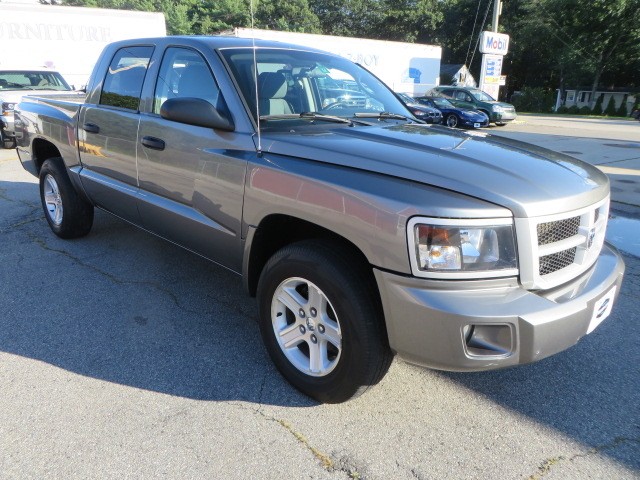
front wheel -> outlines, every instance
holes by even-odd
[[[364,269],[357,268],[347,250],[336,244],[317,241],[304,241],[284,247],[269,260],[260,277],[258,288],[261,334],[270,357],[283,376],[298,389],[313,398],[326,403],[339,403],[360,395],[371,386],[379,382],[389,368],[392,357],[384,329],[380,305],[372,278],[368,277]]]
[[[15,140],[6,136],[6,134],[0,128],[0,148],[10,149],[15,148]]]
[[[453,114],[449,114],[446,119],[446,125],[449,127],[454,128],[458,126],[459,124],[459,119],[457,115]]]
[[[94,214],[94,207],[76,192],[66,171],[61,158],[47,159],[41,168],[39,177],[40,181],[40,190],[41,200],[45,215],[51,229],[57,236],[67,239],[80,237],[88,234],[92,226]]]
[[[506,123],[504,122],[496,122],[496,126],[501,127],[506,126]]]

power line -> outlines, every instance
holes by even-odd
[[[481,25],[481,30],[484,28],[490,7],[492,3],[492,0],[489,0],[483,21]],[[469,64],[469,68],[470,68],[477,50],[481,35],[479,34],[477,38],[476,44],[473,51],[470,63]]]
[[[478,0],[478,3],[472,31],[470,35],[469,43],[467,53],[465,57],[465,67],[467,64],[467,62],[471,48],[472,41],[474,36],[475,30],[476,25],[479,11],[482,0]]]

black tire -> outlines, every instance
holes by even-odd
[[[300,391],[323,403],[340,403],[360,395],[370,387],[378,383],[387,372],[393,357],[389,348],[380,303],[373,280],[364,269],[354,268],[353,256],[339,244],[312,240],[285,246],[268,261],[260,276],[257,295],[259,305],[261,334],[270,357],[283,376]],[[321,368],[312,369],[312,349],[324,359]],[[286,338],[292,344],[287,348],[280,345]],[[325,305],[314,313],[314,305]],[[276,335],[276,329],[290,335]],[[289,307],[285,306],[283,300],[289,303]]]
[[[94,207],[77,193],[65,169],[64,164],[61,158],[53,158],[45,161],[40,171],[40,195],[45,216],[53,232],[61,238],[68,239],[81,237],[87,235],[92,227],[94,215]]]
[[[11,149],[16,147],[15,140],[13,139],[7,139],[7,138],[4,132],[0,129],[0,148]]]
[[[506,123],[504,122],[496,122],[496,126],[501,127],[506,126]]]
[[[448,127],[455,128],[459,125],[460,121],[457,115],[452,113],[446,117],[446,118],[445,122]]]

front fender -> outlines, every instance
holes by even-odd
[[[371,265],[404,274],[411,274],[406,236],[406,225],[409,218],[418,215],[453,218],[495,218],[512,216],[509,210],[486,202],[449,191],[392,176],[305,159],[267,153],[248,166],[243,217],[243,238],[250,244],[249,231],[269,215],[279,214],[301,219],[333,232],[355,245],[365,256]],[[286,230],[279,235],[288,235]]]

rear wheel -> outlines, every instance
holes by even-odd
[[[458,116],[452,113],[447,116],[446,121],[446,125],[452,128],[456,128],[459,124],[459,120]]]
[[[92,226],[94,214],[94,207],[77,193],[70,180],[61,158],[47,159],[40,170],[40,194],[45,216],[52,230],[57,236],[67,239],[80,237],[88,234]]]
[[[269,260],[260,277],[258,288],[261,333],[267,350],[275,365],[286,379],[302,392],[322,402],[339,403],[360,395],[384,376],[389,367],[392,357],[385,334],[379,302],[371,280],[362,269],[354,268],[352,256],[338,244],[329,244],[318,241],[306,241],[284,247]]]

